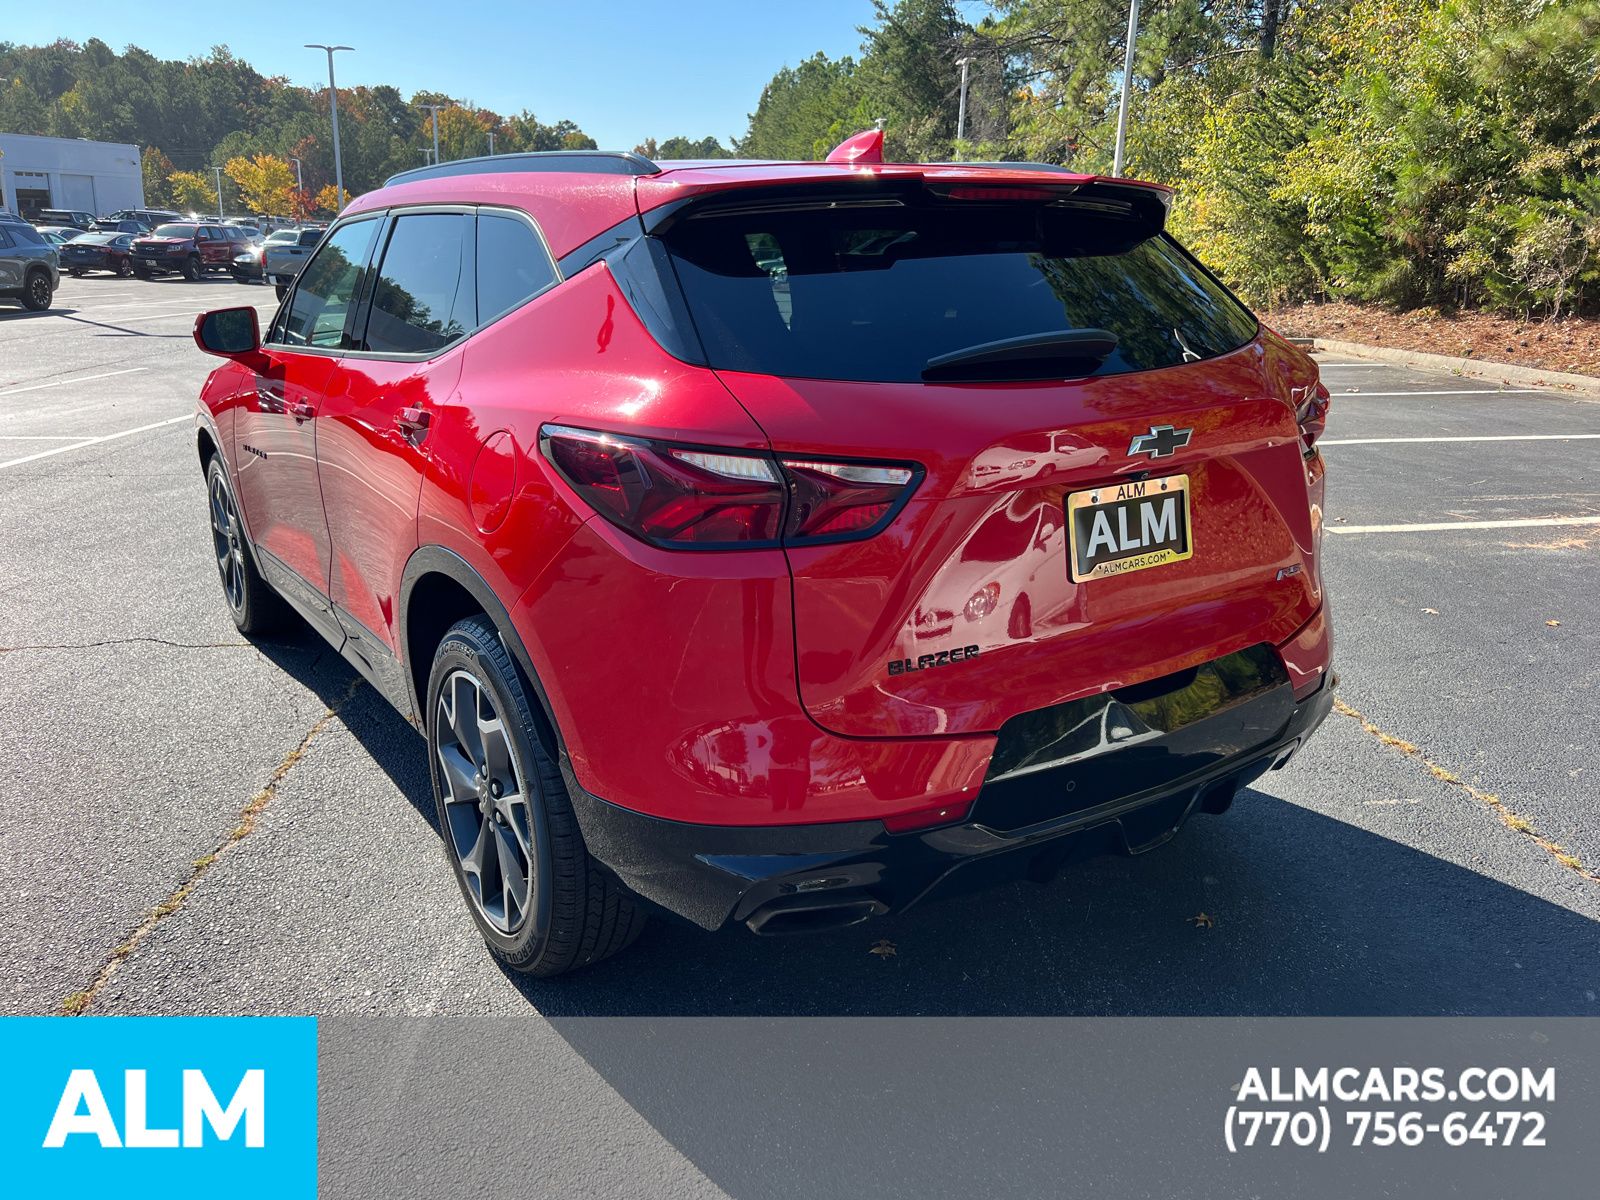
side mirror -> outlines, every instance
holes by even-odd
[[[207,312],[196,318],[193,334],[197,346],[206,353],[229,359],[258,370],[265,365],[265,357],[262,353],[257,311],[252,307],[237,307]]]

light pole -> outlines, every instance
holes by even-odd
[[[295,164],[297,184],[297,190],[304,192],[302,161],[300,158],[291,156],[290,160]]]
[[[1128,28],[1114,153],[1113,176],[1121,176],[1123,167],[1127,120],[1139,10],[1139,0],[1130,0]]]
[[[423,104],[418,106],[430,111],[432,115],[433,161],[436,165],[440,161],[439,150],[439,139],[438,116],[439,111],[442,106],[437,104]]]
[[[495,134],[494,130],[489,130],[487,133],[489,152],[489,156],[493,156],[495,152],[494,148]]]
[[[958,159],[960,154],[960,144],[965,140],[965,129],[966,107],[969,73],[969,67],[973,60],[969,55],[956,60],[961,69],[960,86],[958,113],[958,125],[956,137]]]
[[[217,202],[218,221],[224,220],[222,189],[222,174],[224,167],[213,165],[211,169],[214,171],[216,180]]]
[[[322,49],[327,53],[334,160],[338,208],[342,211],[345,201],[345,196],[342,179],[342,166],[340,146],[336,87],[334,73],[334,54],[339,51],[353,51],[353,47],[343,45],[305,44],[305,48]]]

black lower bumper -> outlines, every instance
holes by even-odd
[[[1068,863],[1104,853],[1139,853],[1167,841],[1197,811],[1222,812],[1238,791],[1266,771],[1283,766],[1326,716],[1334,699],[1331,674],[1309,697],[1296,701],[1281,661],[1271,646],[1258,646],[1179,674],[1013,718],[1001,729],[989,775],[964,822],[911,833],[890,834],[879,820],[800,826],[722,827],[671,822],[618,807],[585,793],[567,770],[567,783],[590,852],[643,898],[710,930],[737,920],[764,934],[836,927],[911,906],[935,891],[973,890],[1017,878],[1049,879]]]

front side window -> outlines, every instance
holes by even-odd
[[[469,215],[457,213],[417,213],[396,217],[376,280],[362,349],[376,353],[406,355],[435,353],[465,335],[476,323],[470,236],[474,221]]]
[[[525,220],[481,211],[477,223],[477,310],[479,323],[486,322],[518,306],[556,282],[556,273],[544,244]]]
[[[269,339],[284,345],[325,349],[349,349],[345,331],[379,221],[370,219],[354,222],[335,231],[301,271],[287,306],[281,311]]]

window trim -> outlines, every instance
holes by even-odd
[[[394,230],[400,217],[419,215],[458,215],[472,218],[473,288],[474,315],[476,321],[476,206],[464,204],[422,204],[410,206],[395,206],[384,211],[383,222],[359,297],[353,326],[350,331],[352,340],[364,342],[369,325],[373,297],[382,263],[387,254]],[[444,356],[465,343],[481,327],[475,324],[458,337],[438,349],[405,353],[352,349],[344,352],[345,357],[390,362],[425,362]]]
[[[268,327],[267,337],[262,346],[281,353],[306,354],[319,357],[344,357],[349,350],[296,345],[275,340],[274,336],[280,329],[280,320],[285,321],[297,294],[300,279],[323,247],[319,244],[317,250],[296,273],[290,287]],[[329,228],[323,240],[324,245],[337,232],[368,220],[377,220],[380,224],[366,258],[358,269],[361,273],[354,298],[355,302],[346,319],[345,334],[348,338],[351,331],[350,320],[352,315],[359,315],[366,290],[366,275],[372,265],[373,255],[383,231],[381,226],[386,216],[384,211],[357,214]]]

